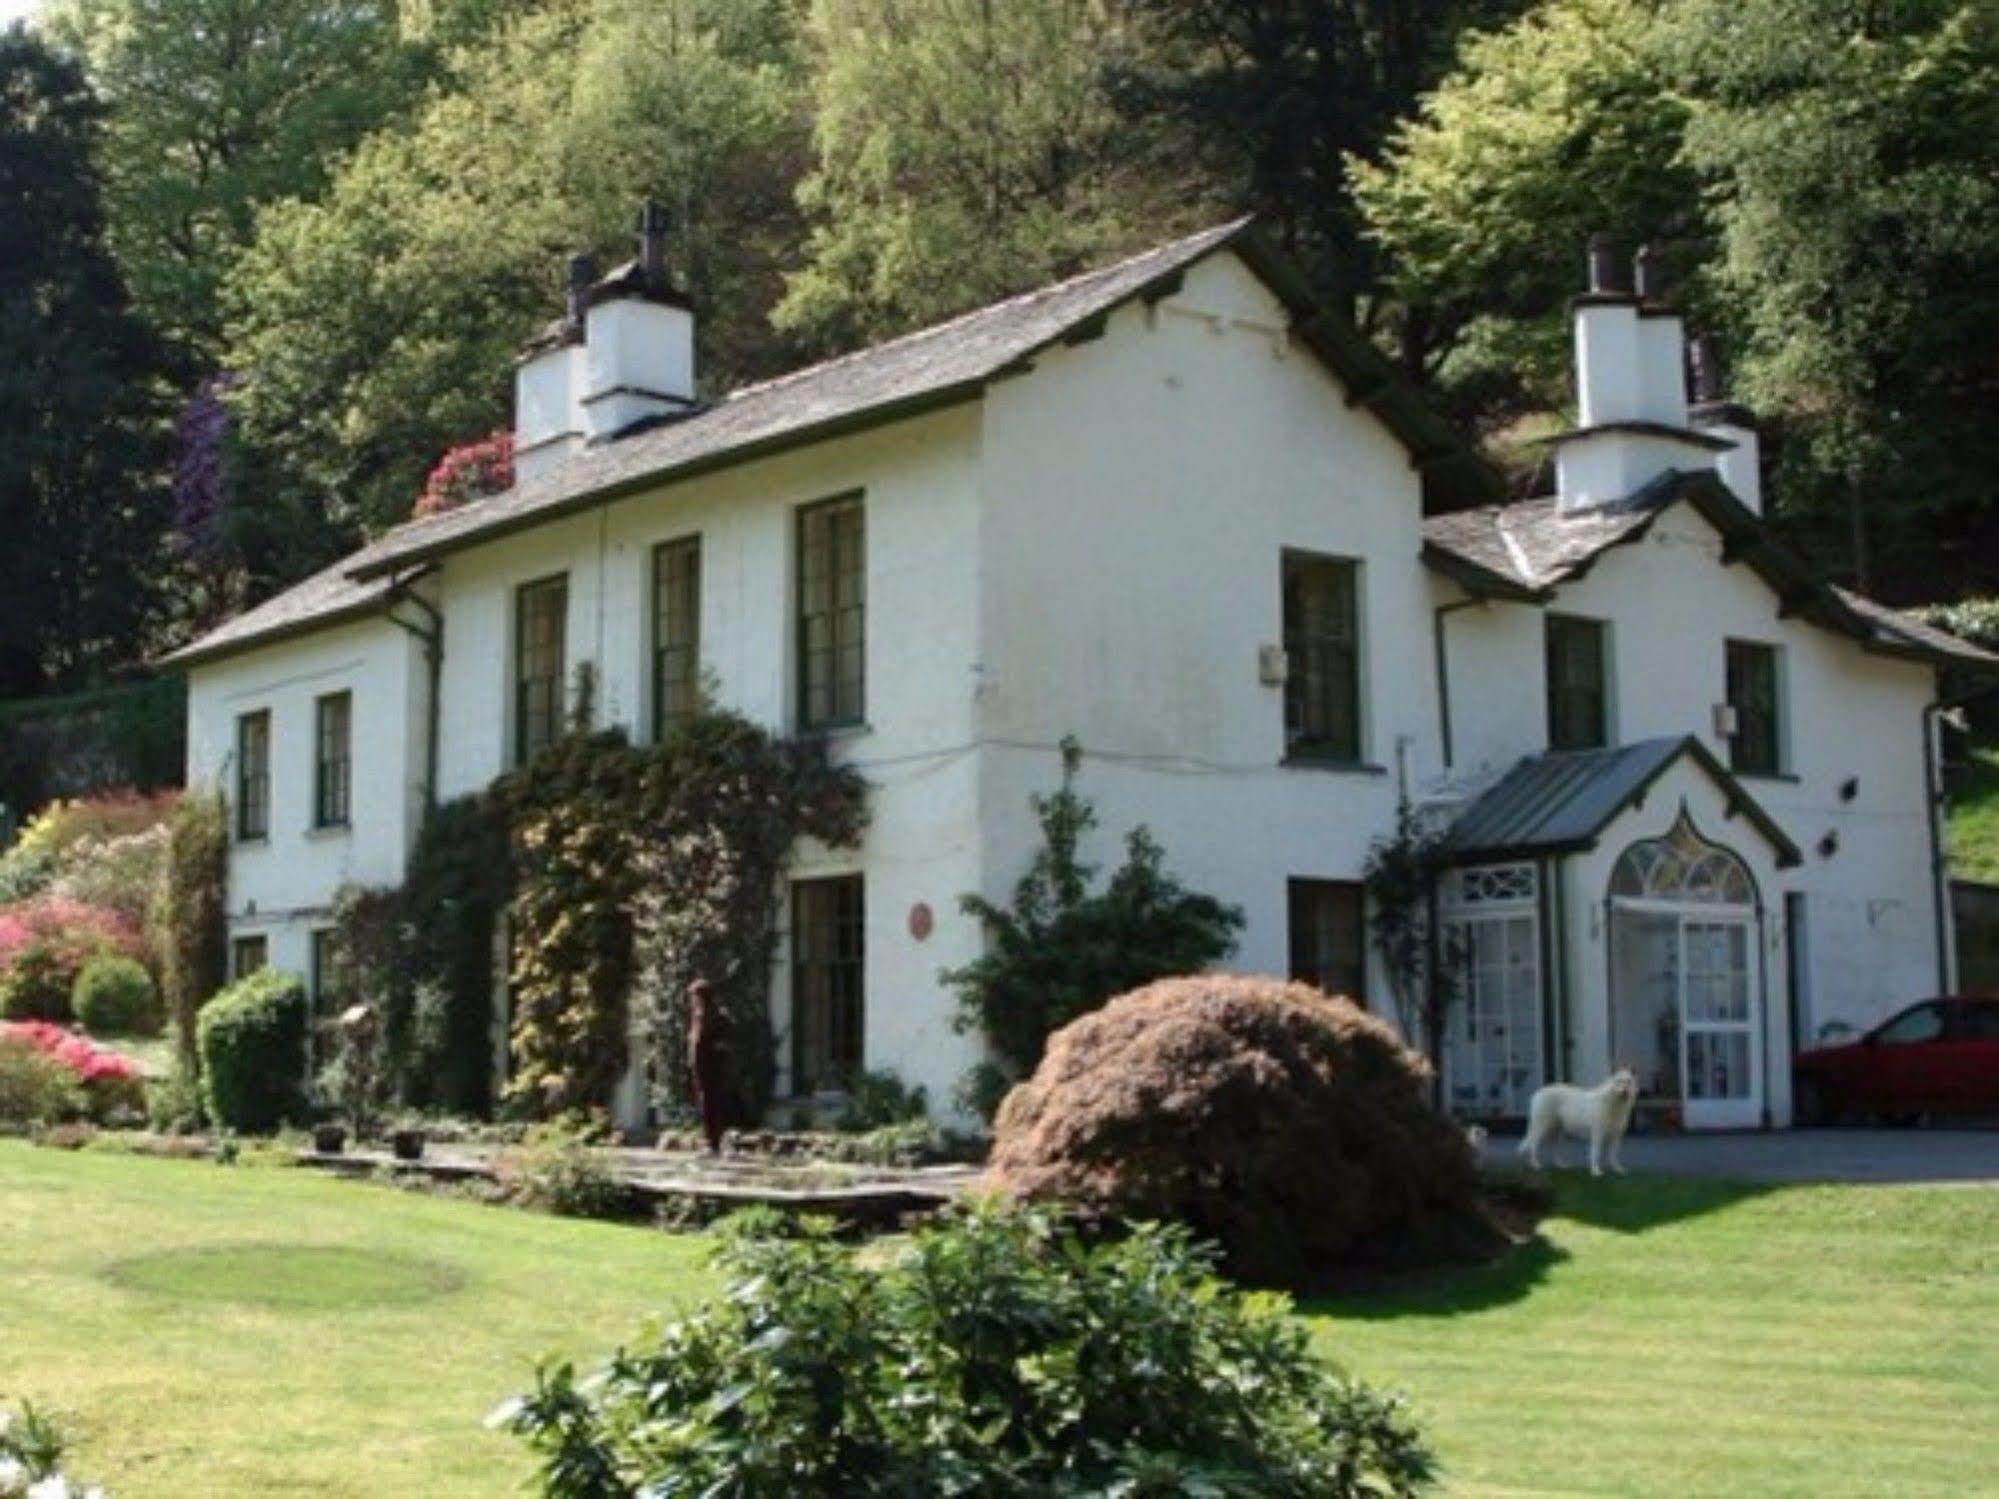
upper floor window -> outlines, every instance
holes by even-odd
[[[700,648],[701,542],[697,536],[661,544],[653,554],[653,737],[656,742],[675,724],[686,721],[697,712],[700,698]]]
[[[1296,879],[1288,882],[1290,977],[1333,994],[1364,1003],[1365,945],[1363,888],[1358,882]]]
[[[866,598],[864,506],[860,496],[853,495],[805,507],[798,512],[798,579],[799,723],[806,730],[861,723],[864,719]]]
[[[320,828],[344,827],[349,823],[351,808],[351,693],[343,692],[318,697],[315,706],[314,826]]]
[[[860,875],[798,881],[792,885],[792,1079],[794,1095],[802,1095],[850,1084],[863,1068],[865,1016],[864,991],[864,887]]]
[[[1359,564],[1349,560],[1287,552],[1282,561],[1283,633],[1286,656],[1285,717],[1287,755],[1357,762],[1361,757],[1361,703],[1359,629]]]
[[[567,598],[566,574],[521,586],[516,595],[514,696],[515,764],[524,765],[559,736],[562,728]]]
[[[1548,742],[1551,750],[1577,750],[1603,747],[1609,743],[1609,699],[1607,675],[1607,627],[1602,622],[1550,613],[1545,619],[1545,664],[1548,713]]]
[[[270,814],[270,715],[267,709],[239,716],[237,723],[237,768],[236,831],[239,842],[268,838]]]
[[[1726,694],[1736,722],[1729,741],[1731,769],[1742,775],[1777,775],[1783,771],[1781,658],[1777,646],[1731,639],[1726,642]]]

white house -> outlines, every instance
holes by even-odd
[[[401,527],[189,646],[191,781],[220,780],[233,806],[229,915],[236,964],[277,963],[317,976],[330,899],[341,883],[394,884],[428,802],[476,790],[552,736],[579,664],[594,669],[599,717],[647,739],[705,673],[725,703],[784,731],[822,735],[872,783],[872,824],[859,851],[801,856],[773,996],[784,1093],[831,1089],[858,1067],[891,1068],[943,1100],[978,1054],[938,976],[979,949],[959,895],[1007,896],[1038,840],[1028,798],[1056,783],[1060,740],[1078,737],[1108,859],[1131,825],[1150,824],[1179,876],[1247,912],[1236,969],[1295,973],[1391,1009],[1366,933],[1359,872],[1405,795],[1450,822],[1459,859],[1444,909],[1470,958],[1445,1062],[1450,1099],[1467,1114],[1517,1115],[1534,1085],[1629,1064],[1694,1127],[1787,1121],[1789,1056],[1830,1021],[1860,1024],[1952,982],[1932,774],[1939,670],[1996,665],[1969,647],[1820,582],[1762,526],[1754,423],[1704,382],[1689,406],[1680,318],[1600,247],[1576,314],[1580,423],[1553,444],[1554,496],[1503,504],[1490,473],[1246,224],[1236,222],[859,353],[704,402],[695,391],[692,309],[666,282],[652,228],[637,261],[600,282],[574,276],[567,315],[522,358],[518,379],[519,482],[507,493]]]

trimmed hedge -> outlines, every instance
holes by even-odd
[[[1175,1220],[1218,1244],[1230,1274],[1253,1283],[1316,1290],[1348,1267],[1401,1268],[1488,1258],[1506,1242],[1487,1212],[1474,1158],[1463,1131],[1431,1105],[1429,1066],[1383,1023],[1347,1001],[1279,979],[1207,976],[1158,981],[1056,1032],[1038,1071],[1009,1094],[998,1115],[991,1169],[1008,1192],[1067,1201],[1105,1220]]]
[[[202,1008],[197,1022],[203,1097],[210,1118],[220,1126],[261,1134],[306,1117],[305,1076],[309,1005],[302,981],[296,976],[267,968],[235,982]]]
[[[94,958],[78,973],[70,1004],[77,1020],[90,1035],[98,1036],[153,1035],[159,1032],[161,1019],[155,987],[146,967],[131,958],[116,956]]]

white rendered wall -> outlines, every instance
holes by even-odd
[[[1692,732],[1727,763],[1728,744],[1714,732],[1713,706],[1726,699],[1725,641],[1733,637],[1781,647],[1788,763],[1782,778],[1745,778],[1746,787],[1804,851],[1803,866],[1782,872],[1771,904],[1781,913],[1781,891],[1801,891],[1807,898],[1813,1029],[1831,1019],[1867,1026],[1908,1001],[1936,990],[1937,964],[1920,714],[1935,690],[1930,668],[1865,653],[1855,642],[1798,619],[1778,619],[1776,595],[1745,565],[1722,566],[1720,537],[1690,506],[1671,509],[1640,542],[1607,550],[1586,576],[1558,591],[1552,610],[1610,621],[1615,736],[1621,743]],[[1537,607],[1501,604],[1462,610],[1448,617],[1451,705],[1460,772],[1491,774],[1546,746],[1543,614]],[[1830,858],[1817,848],[1828,833],[1838,842]],[[1858,784],[1851,802],[1839,795],[1849,778]]]
[[[419,704],[425,687],[421,653],[404,630],[383,618],[337,626],[190,669],[187,784],[191,787],[221,786],[229,805],[230,848],[227,899],[231,937],[265,935],[272,965],[310,978],[310,933],[329,924],[331,897],[344,884],[377,886],[398,884],[421,811],[423,766]],[[342,691],[351,692],[351,817],[345,829],[313,829],[315,699]],[[236,742],[238,716],[268,710],[271,724],[269,837],[250,844],[235,840]]]
[[[1230,968],[1280,974],[1288,968],[1287,878],[1358,879],[1369,843],[1393,825],[1399,744],[1406,748],[1412,780],[1435,772],[1437,736],[1427,576],[1419,564],[1420,487],[1405,450],[1302,349],[1286,342],[1282,307],[1234,257],[1218,256],[1189,271],[1183,288],[1154,311],[1134,304],[1113,316],[1103,337],[1040,355],[1033,372],[989,393],[985,437],[980,727],[987,894],[1003,899],[1024,870],[1039,838],[1027,801],[1058,782],[1058,742],[1073,733],[1086,750],[1081,785],[1101,819],[1090,853],[1105,866],[1116,863],[1124,834],[1143,821],[1164,842],[1170,869],[1194,888],[1242,905],[1249,920]],[[1259,682],[1258,648],[1282,640],[1280,562],[1286,548],[1362,559],[1364,770],[1286,766],[1282,689]],[[1389,1003],[1378,971],[1368,996],[1381,1009]]]
[[[560,572],[568,577],[567,658],[570,670],[588,660],[597,674],[597,723],[650,734],[649,614],[653,547],[697,533],[702,544],[702,663],[721,703],[782,731],[795,728],[795,526],[798,507],[853,491],[864,494],[867,562],[867,728],[838,734],[834,752],[873,782],[873,820],[861,850],[802,850],[794,878],[857,872],[866,877],[866,1058],[872,1067],[893,1067],[942,1106],[977,1054],[972,1040],[956,1034],[938,970],[963,963],[978,950],[979,932],[956,908],[960,894],[981,887],[972,728],[977,584],[976,405],[967,406],[664,488],[455,555],[446,561],[438,584],[447,619],[442,784],[446,797],[481,788],[506,768],[511,746],[512,611],[518,586]],[[789,947],[780,949],[773,996],[781,1062],[788,1059]],[[908,934],[909,909],[919,901],[932,907],[936,929],[921,943]]]

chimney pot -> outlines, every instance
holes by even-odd
[[[576,254],[567,260],[566,319],[572,329],[580,331],[583,327],[587,311],[589,290],[596,278],[594,263],[588,254]]]
[[[1598,233],[1591,236],[1588,245],[1589,288],[1592,293],[1626,293],[1631,289],[1625,280],[1617,237],[1608,233]]]
[[[637,222],[639,264],[647,291],[657,294],[668,290],[665,258],[665,241],[671,227],[671,218],[665,206],[656,200],[649,199],[642,205]]]
[[[1724,399],[1724,383],[1719,342],[1713,334],[1700,334],[1692,340],[1690,351],[1692,367],[1694,401],[1700,404],[1718,403]]]
[[[1664,254],[1655,246],[1648,244],[1639,249],[1635,261],[1637,293],[1641,298],[1653,301],[1664,300],[1668,293],[1668,278]]]

